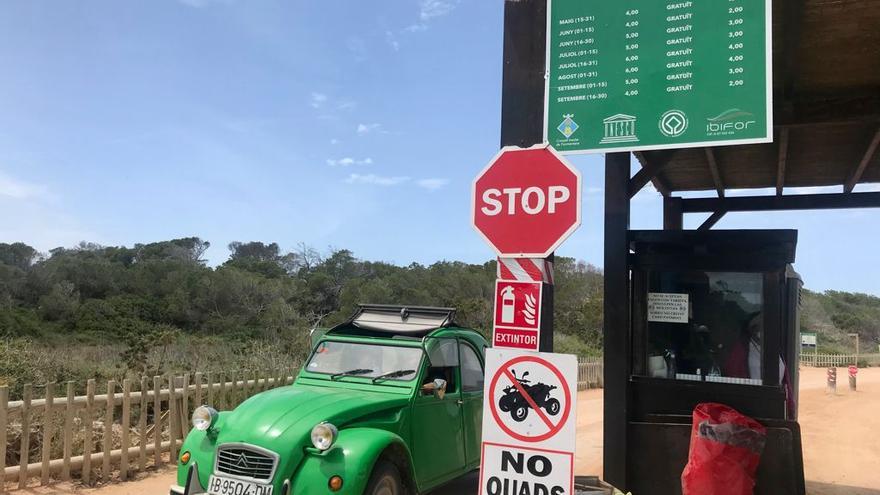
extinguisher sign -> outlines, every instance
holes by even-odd
[[[539,343],[541,319],[541,304],[542,282],[526,282],[497,280],[496,285],[493,336],[493,348],[508,348],[538,351]]]

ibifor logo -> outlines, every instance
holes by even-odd
[[[706,132],[707,136],[731,136],[744,131],[748,131],[752,127],[758,123],[753,117],[752,113],[736,108],[731,108],[714,117],[707,118]]]
[[[686,114],[679,110],[669,110],[662,115],[659,122],[659,129],[663,135],[674,138],[682,135],[688,129],[688,120]]]

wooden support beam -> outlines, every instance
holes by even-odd
[[[607,153],[605,157],[604,275],[604,319],[603,324],[604,340],[604,424],[603,429],[604,441],[603,458],[604,480],[625,491],[628,483],[628,429],[630,397],[631,344],[630,337],[630,278],[628,261],[629,253],[628,239],[630,216],[630,157],[628,153]]]
[[[683,215],[681,202],[683,198],[677,197],[664,197],[663,204],[663,220],[664,230],[683,230]]]
[[[544,111],[547,0],[533,0],[511,1],[504,1],[503,64],[501,105],[501,146],[513,146],[528,147],[541,141],[543,137]]]
[[[720,210],[712,213],[712,215],[703,222],[697,229],[703,231],[710,230],[726,213],[726,211]]]
[[[719,170],[713,148],[704,148],[708,166],[709,167],[718,196],[722,198],[725,196],[725,189]]]
[[[774,107],[774,128],[781,128],[816,127],[814,126],[880,123],[880,88],[873,88],[869,91],[856,93],[803,96],[799,95],[793,100],[777,103]]]
[[[676,150],[664,150],[655,152],[635,152],[634,154],[642,165],[642,168],[629,180],[629,192],[630,198],[634,197],[648,182],[652,182],[657,190],[664,196],[669,196],[671,193],[670,189],[660,177],[663,168],[669,164]]]
[[[683,213],[700,213],[721,211],[732,212],[767,211],[812,210],[861,208],[880,208],[880,192],[857,193],[814,194],[802,195],[732,197],[718,198],[686,198],[681,200]]]
[[[795,85],[799,71],[800,59],[798,55],[801,43],[804,24],[804,14],[806,0],[786,0],[783,5],[782,40],[782,61],[783,68],[781,76],[782,82],[780,101],[787,102],[791,100],[796,91]]]
[[[862,159],[845,184],[844,189],[844,193],[851,193],[861,179],[864,172],[868,165],[873,159],[880,144],[880,129],[878,129],[870,143]]]
[[[776,192],[777,196],[782,196],[785,182],[785,176],[787,161],[789,142],[789,128],[782,128],[779,134],[778,157]]]

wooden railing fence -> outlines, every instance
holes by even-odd
[[[207,402],[218,409],[231,409],[253,394],[292,382],[297,369],[286,368],[263,371],[245,371],[226,373],[200,373],[125,379],[121,384],[111,380],[106,383],[106,393],[100,394],[96,380],[87,381],[85,395],[75,396],[76,382],[67,382],[60,396],[58,384],[50,383],[40,387],[24,384],[20,400],[9,401],[9,387],[0,387],[0,494],[15,488],[25,488],[38,478],[40,485],[47,485],[53,480],[69,481],[76,476],[86,485],[98,480],[109,481],[115,474],[124,481],[134,472],[165,463],[164,453],[172,463],[177,458],[177,450],[190,429],[190,416],[195,407]],[[41,397],[35,399],[35,391],[40,389]]]
[[[603,359],[601,358],[578,358],[578,390],[585,390],[593,388],[604,388],[604,376]]]
[[[827,367],[847,366],[856,364],[857,360],[870,366],[876,366],[880,365],[880,354],[876,353],[870,354],[859,354],[857,357],[855,354],[841,355],[819,354],[813,354],[808,351],[801,352],[800,361],[802,366]]]

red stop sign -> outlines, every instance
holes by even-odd
[[[548,256],[581,224],[581,174],[549,146],[545,144],[529,148],[505,147],[474,180],[472,195],[472,219],[474,227],[501,256],[542,258]]]

